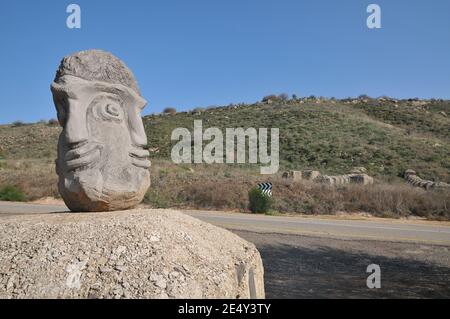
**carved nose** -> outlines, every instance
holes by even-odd
[[[87,140],[88,136],[86,118],[86,113],[82,110],[76,110],[72,104],[69,108],[69,110],[64,129],[66,142],[70,144],[76,144],[81,143]]]
[[[145,147],[147,144],[147,137],[145,131],[139,111],[140,110],[136,110],[136,109],[129,113],[129,122],[131,129],[131,137],[135,145],[141,147]]]

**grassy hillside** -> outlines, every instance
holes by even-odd
[[[248,204],[248,191],[258,182],[270,181],[274,183],[275,211],[292,213],[329,214],[340,212],[367,212],[377,216],[397,217],[414,215],[435,219],[450,219],[450,197],[448,192],[428,191],[407,186],[401,178],[406,169],[415,169],[423,178],[450,183],[450,101],[405,101],[362,99],[337,101],[329,100],[306,99],[213,108],[173,114],[147,116],[143,119],[148,138],[148,147],[154,162],[151,170],[152,184],[145,198],[145,202],[155,207],[205,208],[247,210]],[[180,126],[192,129],[194,120],[203,120],[203,129],[210,127],[228,128],[243,127],[280,128],[280,172],[275,176],[260,176],[259,165],[175,165],[170,160],[171,147],[177,142],[170,142],[172,130]],[[48,196],[58,197],[54,167],[57,139],[61,128],[43,123],[10,125],[0,126],[0,189],[7,185],[12,185],[25,194],[27,200]],[[314,184],[288,185],[280,178],[282,171],[288,169],[317,169],[324,173],[335,174],[348,173],[351,167],[365,166],[370,175],[376,176],[377,184],[369,187],[353,186],[330,188]]]
[[[293,101],[284,104],[274,105],[259,104],[246,106],[211,109],[199,112],[180,113],[173,115],[145,117],[145,124],[150,147],[159,149],[152,153],[153,157],[169,158],[171,149],[170,134],[175,127],[187,127],[192,130],[194,119],[202,119],[204,127],[219,127],[223,129],[227,127],[280,127],[280,159],[283,168],[296,169],[312,168],[329,173],[347,173],[352,166],[365,166],[374,176],[390,178],[401,176],[406,169],[411,168],[419,172],[424,177],[435,180],[450,181],[450,119],[439,113],[441,109],[432,107],[416,110],[407,101],[396,107],[392,104],[375,105],[364,103],[349,105],[341,103],[333,104],[329,102],[301,104]],[[450,103],[445,103],[442,107],[450,114]]]
[[[222,129],[229,127],[276,127],[280,129],[280,157],[282,169],[298,169],[311,168],[333,174],[346,173],[354,166],[364,166],[374,176],[392,179],[402,175],[407,168],[415,169],[423,178],[450,182],[450,102],[430,102],[422,106],[415,106],[415,101],[385,102],[374,100],[369,102],[359,101],[354,104],[330,101],[301,103],[297,101],[290,101],[277,104],[259,104],[226,107],[189,112],[183,112],[172,115],[157,115],[144,117],[144,123],[148,137],[148,143],[152,158],[170,159],[171,146],[175,143],[170,141],[171,131],[177,127],[186,127],[192,130],[194,120],[203,120],[203,127],[218,127]],[[54,158],[56,154],[56,145],[60,127],[42,124],[19,126],[0,126],[0,159],[21,159]]]

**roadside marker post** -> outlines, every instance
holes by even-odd
[[[258,186],[262,193],[270,197],[272,197],[272,183],[259,183]]]

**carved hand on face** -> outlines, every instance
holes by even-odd
[[[88,81],[72,76],[65,76],[56,83],[52,83],[52,90],[60,124],[63,126],[58,148],[57,171],[60,178],[60,187],[63,197],[79,196],[80,191],[91,200],[100,202],[109,203],[117,197],[126,202],[135,200],[136,194],[141,194],[143,188],[147,189],[149,184],[149,173],[150,161],[148,160],[149,152],[143,148],[147,143],[146,137],[139,111],[145,106],[146,101],[125,86],[100,82]]]

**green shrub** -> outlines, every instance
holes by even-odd
[[[16,187],[11,185],[8,185],[0,189],[0,200],[5,201],[25,201],[25,196],[22,192],[22,191],[17,188]]]
[[[287,101],[289,99],[289,95],[286,93],[282,93],[278,95],[278,99],[282,101]]]
[[[202,107],[197,107],[193,109],[194,114],[195,113],[204,112],[206,109]]]
[[[25,123],[21,121],[14,121],[12,124],[13,127],[18,127],[25,126]]]
[[[59,125],[59,123],[57,119],[52,119],[48,120],[47,124],[50,126],[54,126]]]
[[[273,102],[279,101],[279,97],[276,95],[272,94],[270,95],[264,96],[262,100],[263,103],[266,103],[270,101]]]
[[[265,214],[269,212],[273,203],[273,199],[269,196],[263,193],[262,192],[259,188],[255,187],[249,191],[249,203],[250,201],[249,208],[252,213],[260,213]]]
[[[144,203],[148,204],[155,208],[165,209],[170,207],[170,199],[166,198],[165,197],[164,195],[156,191],[149,191],[145,194],[144,199]]]
[[[172,107],[168,107],[166,108],[165,108],[163,112],[164,114],[168,114],[172,115],[177,113],[176,109]]]

